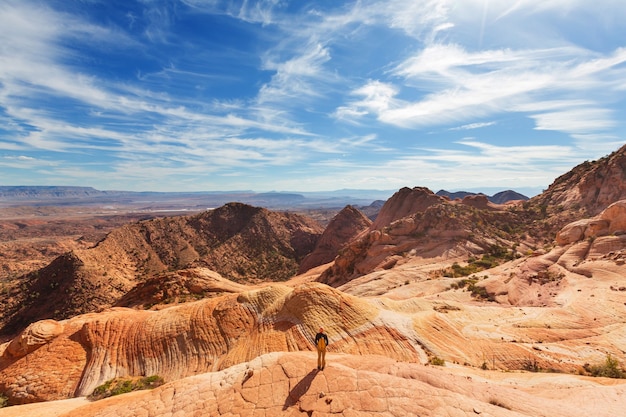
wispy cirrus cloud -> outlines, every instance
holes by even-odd
[[[537,129],[550,129],[572,134],[603,130],[613,126],[611,111],[601,108],[615,89],[616,80],[626,77],[626,71],[623,67],[624,57],[622,49],[602,58],[590,52],[572,48],[524,51],[498,50],[471,53],[462,49],[459,45],[437,45],[425,49],[397,66],[394,73],[407,79],[404,85],[386,83],[381,90],[381,82],[374,80],[353,91],[353,95],[363,96],[363,100],[353,101],[338,109],[338,115],[361,117],[370,114],[382,122],[406,128],[411,128],[464,121],[492,116],[499,113],[524,109],[537,123]],[[544,107],[543,100],[549,100],[554,106],[557,102],[562,106],[559,112],[537,113]],[[425,91],[425,94],[415,94],[415,99],[409,99],[416,90]],[[575,105],[585,106],[575,110],[570,109]],[[400,93],[409,98],[399,99]]]
[[[274,61],[273,57],[266,57],[261,68],[274,72],[271,81],[263,85],[260,90],[257,98],[258,104],[273,103],[281,103],[286,104],[295,99],[299,101],[308,97],[320,95],[320,82],[327,78],[324,74],[323,64],[331,60],[329,50],[318,43],[307,46],[303,53],[291,57],[285,61],[281,62]]]
[[[194,0],[128,1],[111,8],[94,9],[91,2],[49,2],[6,0],[0,4],[0,152],[0,158],[32,157],[35,161],[12,159],[12,170],[45,160],[55,164],[21,172],[20,176],[44,172],[46,181],[59,179],[128,184],[141,188],[153,184],[178,189],[179,183],[191,188],[255,188],[255,184],[271,184],[272,188],[295,189],[300,183],[316,189],[359,185],[382,188],[409,185],[427,180],[453,184],[455,176],[463,180],[499,179],[496,168],[530,182],[546,184],[554,172],[603,149],[612,150],[622,141],[623,126],[620,116],[626,82],[626,47],[617,35],[626,16],[626,5],[614,0],[593,4],[584,1],[528,0],[509,2],[477,0],[363,0],[351,2],[317,2]]]
[[[478,129],[495,125],[497,123],[495,122],[483,122],[479,123],[472,123],[456,127],[450,128],[450,130],[469,130]]]

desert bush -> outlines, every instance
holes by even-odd
[[[530,358],[528,358],[523,364],[523,369],[530,372],[539,372],[542,370],[538,364],[536,359]]]
[[[613,358],[609,353],[606,358],[604,363],[595,365],[584,364],[584,369],[591,375],[595,377],[622,378],[626,378],[626,373],[620,366],[618,360]]]
[[[471,284],[468,288],[468,289],[471,293],[472,297],[486,299],[491,301],[495,300],[494,295],[495,294],[490,294],[485,287],[473,284]]]
[[[496,406],[509,410],[511,410],[511,408],[507,406],[497,399],[493,398],[488,402],[492,405]]]
[[[143,390],[155,388],[163,384],[164,382],[163,378],[157,375],[152,375],[152,376],[136,378],[120,379],[114,379],[107,381],[103,384],[95,388],[91,395],[87,396],[91,400],[97,400],[130,392],[139,390]]]
[[[6,395],[2,394],[0,394],[0,408],[3,408],[8,406],[8,398]]]
[[[437,366],[445,366],[445,360],[441,358],[434,356],[436,357],[431,357],[429,360],[429,364],[431,364]]]
[[[470,257],[467,261],[467,265],[461,266],[456,262],[442,272],[444,276],[454,278],[472,275],[481,271],[492,268],[505,261],[509,261],[516,258],[516,250],[508,250],[507,248],[497,245],[492,245],[489,249],[487,253],[480,258]]]

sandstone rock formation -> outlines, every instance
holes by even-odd
[[[412,189],[405,187],[397,192],[384,204],[379,213],[371,228],[377,230],[389,225],[394,221],[413,214],[417,212],[423,212],[429,207],[435,204],[445,201],[445,199],[438,196],[426,188],[422,187],[416,187]]]
[[[560,211],[564,209],[582,209],[581,217],[595,216],[615,202],[626,198],[626,144],[620,149],[605,157],[593,162],[587,161],[577,166],[567,173],[556,179],[542,194],[531,199],[532,202],[545,206],[549,206]]]
[[[235,294],[188,303],[158,311],[142,311],[120,308],[105,312],[80,316],[58,323],[50,321],[35,323],[34,328],[55,328],[54,338],[49,338],[31,349],[17,349],[24,337],[19,336],[0,352],[0,391],[6,394],[12,403],[24,403],[59,399],[90,394],[96,386],[116,377],[158,374],[169,381],[200,373],[220,370],[252,359],[266,352],[313,350],[312,340],[318,327],[325,326],[331,338],[331,352],[360,353],[381,353],[404,362],[425,362],[427,357],[415,333],[405,326],[398,327],[386,321],[376,306],[367,301],[347,295],[324,285],[313,283],[292,288],[277,284]]]
[[[232,293],[239,293],[248,289],[245,285],[236,283],[224,278],[217,272],[205,268],[195,267],[161,274],[141,282],[115,302],[114,307],[142,307],[165,306],[169,304],[175,304]]]
[[[348,206],[343,209],[333,218],[324,231],[317,243],[314,250],[304,258],[300,265],[299,272],[301,274],[314,267],[325,264],[333,260],[339,252],[341,248],[352,240],[359,234],[368,228],[372,223],[366,216],[357,209],[351,206]]]
[[[207,267],[230,279],[250,281],[272,280],[279,281],[287,279],[296,274],[300,262],[314,247],[323,230],[321,226],[312,220],[294,213],[281,213],[237,203],[233,203],[197,215],[152,219],[124,226],[114,230],[94,248],[69,252],[57,258],[44,268],[31,274],[25,284],[3,311],[4,327],[0,328],[0,333],[11,333],[19,331],[34,321],[46,318],[61,319],[88,312],[99,311],[115,304],[140,281],[169,271],[198,266]]]
[[[402,364],[425,363],[436,358],[475,369],[508,370],[552,370],[573,375],[584,372],[584,364],[602,363],[608,353],[623,363],[624,357],[619,342],[626,331],[626,311],[614,307],[626,304],[626,286],[623,281],[626,248],[625,239],[612,245],[614,254],[598,258],[598,252],[605,249],[581,250],[575,245],[558,248],[544,255],[523,258],[487,271],[478,283],[494,295],[495,302],[478,299],[458,284],[462,278],[431,277],[432,265],[417,260],[355,279],[336,289],[317,283],[289,285],[273,284],[153,311],[141,311],[123,308],[79,316],[59,323],[62,332],[31,349],[23,356],[13,354],[24,336],[0,346],[0,389],[13,404],[69,398],[88,394],[97,386],[112,378],[158,374],[170,382],[206,372],[218,372],[270,352],[313,351],[311,340],[319,326],[326,328],[330,338],[329,354],[383,355]],[[381,295],[367,298],[355,295],[372,285]],[[583,274],[593,270],[593,279]],[[601,239],[622,239],[613,235]]]
[[[36,322],[27,327],[23,332],[9,343],[6,349],[6,353],[15,358],[20,358],[30,353],[49,342],[58,336],[63,333],[63,325],[53,320],[41,320],[43,321]]]
[[[594,217],[577,221],[569,224],[559,231],[556,237],[557,244],[564,245],[574,243],[583,239],[600,237],[601,236],[626,234],[626,200],[621,200],[612,204],[598,215]]]
[[[367,231],[361,234],[342,250],[332,266],[321,275],[320,281],[337,287],[357,277],[381,270],[391,269],[413,257],[452,259],[484,252],[494,245],[512,246],[513,239],[519,239],[515,232],[516,226],[527,222],[523,212],[516,212],[489,202],[485,196],[468,196],[460,204],[436,195],[426,188],[417,187],[413,189],[403,188],[387,201],[376,220]]]
[[[349,228],[343,236],[326,236],[325,257],[341,247],[334,261],[287,280],[322,235],[316,223],[291,215],[235,204],[195,216],[147,221],[115,230],[94,249],[65,254],[40,271],[26,295],[31,298],[12,325],[21,332],[0,346],[0,393],[13,404],[66,399],[39,407],[29,404],[0,410],[0,417],[13,415],[80,416],[280,415],[559,416],[612,416],[624,414],[626,385],[622,380],[590,379],[589,368],[610,358],[622,369],[626,363],[623,344],[626,331],[626,206],[624,193],[624,148],[605,159],[582,165],[556,181],[545,194],[520,204],[499,207],[480,196],[452,202],[424,188],[403,188],[385,203],[375,221],[359,234],[359,214],[347,211]],[[113,378],[155,375],[163,377],[169,383],[150,392],[137,392],[92,403],[69,399],[89,394],[95,387]],[[311,340],[319,326],[324,326],[330,338],[327,370],[316,372]],[[494,248],[515,256],[495,264],[483,259],[485,268],[457,276],[446,271],[467,267]]]
[[[454,416],[520,417],[525,416],[576,417],[613,417],[621,414],[626,405],[625,386],[581,377],[564,377],[552,374],[489,374],[485,372],[400,363],[383,356],[330,355],[330,365],[322,372],[316,370],[314,353],[271,353],[217,372],[200,374],[175,381],[150,391],[141,391],[90,403],[81,400],[13,407],[0,411],[2,417],[28,416],[33,417],[115,417],[234,416],[372,416],[419,416],[423,417]]]

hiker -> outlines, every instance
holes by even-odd
[[[318,365],[317,370],[323,370],[325,366],[325,360],[326,348],[328,344],[328,337],[324,332],[324,328],[320,327],[318,332],[315,337],[315,343],[317,347],[318,355]]]

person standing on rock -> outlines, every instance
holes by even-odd
[[[326,334],[325,335],[324,330],[321,326],[315,338],[315,343],[317,348],[318,356],[318,365],[317,370],[323,370],[325,366],[325,360],[326,348],[328,344],[328,338]]]

